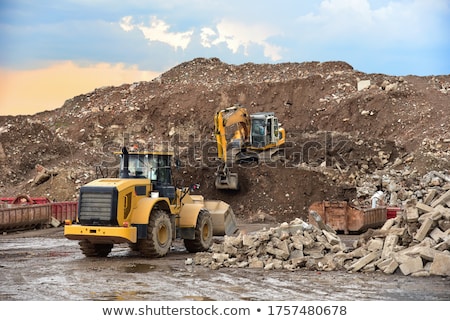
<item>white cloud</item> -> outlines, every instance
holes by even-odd
[[[205,27],[201,29],[201,44],[203,47],[210,48],[212,47],[212,42],[211,37],[213,37],[217,35],[215,31],[213,29]]]
[[[190,42],[194,31],[176,32],[170,32],[170,25],[154,16],[151,17],[149,26],[144,25],[143,23],[137,24],[132,23],[134,17],[126,16],[121,19],[120,23],[120,27],[126,31],[130,31],[135,28],[141,31],[144,36],[144,38],[150,41],[156,41],[161,42],[167,44],[175,49],[180,48],[185,51]]]
[[[126,16],[122,18],[119,24],[120,24],[120,27],[125,31],[130,31],[134,29],[134,26],[132,24],[132,16]]]
[[[280,60],[282,57],[280,53],[282,49],[281,47],[271,44],[267,39],[273,36],[279,35],[279,33],[276,29],[266,25],[258,24],[249,25],[238,21],[233,21],[224,19],[216,25],[217,32],[210,28],[203,28],[201,33],[202,45],[209,48],[214,45],[218,45],[224,43],[233,53],[237,53],[240,48],[242,47],[244,51],[244,55],[248,55],[248,50],[250,46],[255,44],[263,47],[264,51],[264,55],[274,61]]]
[[[313,39],[325,41],[337,41],[344,39],[353,39],[357,41],[385,44],[398,45],[398,42],[414,44],[425,43],[429,40],[429,36],[435,28],[433,20],[442,4],[443,0],[424,1],[420,0],[404,1],[386,1],[375,6],[374,1],[364,0],[323,0],[317,10],[301,16],[297,19],[301,30],[308,30],[302,34],[302,39]]]

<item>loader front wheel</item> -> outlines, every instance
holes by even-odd
[[[151,213],[147,230],[147,238],[145,239],[138,240],[138,249],[141,254],[146,257],[150,258],[163,257],[169,252],[172,241],[172,236],[173,234],[171,222],[169,216],[165,211],[160,210],[156,210]]]
[[[199,213],[196,224],[195,231],[195,239],[191,240],[192,239],[184,239],[184,244],[188,252],[192,253],[199,252],[207,251],[212,244],[213,238],[213,226],[211,216],[208,210],[202,209]]]
[[[106,257],[111,251],[113,247],[113,244],[95,244],[90,242],[86,240],[83,240],[78,243],[83,254],[87,257]]]

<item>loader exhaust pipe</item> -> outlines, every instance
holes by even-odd
[[[123,147],[122,150],[123,164],[119,177],[122,178],[129,178],[129,156],[128,151],[126,147]]]

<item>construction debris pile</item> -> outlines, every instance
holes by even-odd
[[[319,228],[298,218],[288,223],[283,223],[277,227],[249,234],[241,233],[234,237],[225,237],[224,242],[213,245],[210,252],[197,253],[194,262],[199,265],[207,266],[213,269],[228,267],[274,269],[298,270],[302,268],[321,271],[346,270],[350,272],[368,272],[381,271],[388,274],[398,271],[405,275],[420,276],[437,275],[450,276],[450,190],[440,195],[433,189],[423,202],[411,201],[397,217],[387,220],[383,227],[377,230],[370,229],[365,233],[349,248],[332,229],[319,220]]]

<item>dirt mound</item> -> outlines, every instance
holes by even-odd
[[[200,58],[180,64],[154,80],[113,87],[105,87],[68,99],[61,108],[29,116],[0,117],[0,194],[7,197],[26,192],[33,196],[45,196],[59,201],[75,199],[81,185],[99,176],[112,176],[116,174],[117,160],[111,154],[119,149],[125,139],[145,149],[173,148],[182,165],[174,174],[180,185],[200,184],[200,191],[206,198],[222,199],[230,203],[240,217],[256,217],[258,213],[288,221],[296,217],[306,217],[309,203],[324,199],[355,199],[358,195],[357,190],[365,180],[376,182],[375,177],[394,174],[415,181],[431,170],[448,171],[450,138],[449,134],[450,76],[402,77],[379,74],[366,74],[355,70],[345,62],[321,62],[229,65],[217,59]],[[241,189],[238,194],[214,190],[214,163],[213,113],[236,103],[243,105],[252,113],[260,111],[274,111],[287,132],[286,161],[250,167],[235,167],[241,178]],[[38,163],[58,174],[37,186],[33,181]]]

